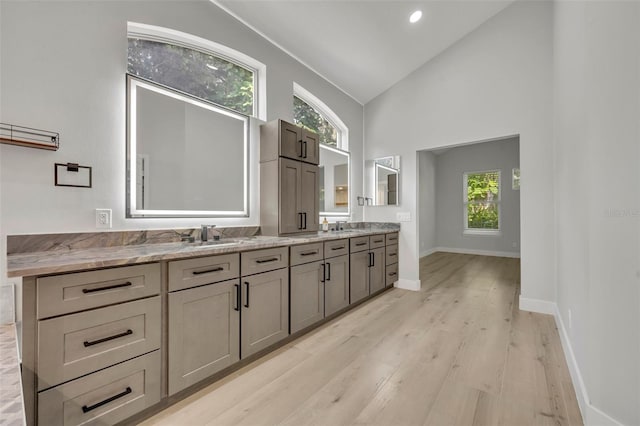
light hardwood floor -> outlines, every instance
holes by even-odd
[[[344,424],[411,425],[579,425],[582,420],[554,321],[551,316],[522,312],[518,308],[520,261],[516,259],[455,254],[436,253],[420,260],[422,291],[416,292],[393,289],[208,387],[146,421],[146,425],[303,425],[340,425]]]

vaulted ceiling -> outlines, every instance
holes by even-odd
[[[364,104],[378,95],[466,35],[513,2],[513,0],[444,0],[440,1],[326,0],[212,0],[219,6],[288,52],[358,101]],[[418,9],[423,11],[423,18],[415,24],[409,23],[409,14]]]

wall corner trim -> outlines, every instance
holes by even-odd
[[[519,300],[520,310],[538,313],[553,315],[557,326],[566,362],[568,366],[581,413],[585,425],[602,426],[622,426],[623,424],[591,404],[583,378],[581,373],[565,326],[556,303],[549,301],[527,298],[520,295]]]
[[[419,280],[414,280],[404,279],[400,278],[399,280],[394,283],[394,287],[401,289],[415,291],[419,291],[421,288],[421,281]]]

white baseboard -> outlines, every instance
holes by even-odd
[[[519,300],[519,304],[520,310],[539,313],[547,314],[551,315],[555,315],[557,311],[557,306],[555,302],[546,301],[537,299],[527,298],[520,295]]]
[[[404,279],[400,278],[399,280],[394,283],[394,287],[407,290],[418,291],[421,289],[421,281],[419,280],[414,280]]]
[[[527,298],[520,296],[519,302],[521,310],[553,315],[558,329],[563,350],[575,391],[584,424],[588,426],[622,426],[623,424],[605,413],[601,410],[591,404],[583,378],[581,373],[565,326],[556,303],[548,301]]]
[[[432,252],[444,252],[464,254],[480,255],[485,256],[503,257],[516,258],[520,258],[520,252],[512,252],[496,251],[486,250],[472,249],[460,248],[440,247],[436,247]]]
[[[436,252],[438,250],[435,248],[431,248],[420,252],[420,258],[428,256]]]

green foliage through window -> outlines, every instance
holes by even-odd
[[[329,123],[326,119],[311,106],[295,95],[293,99],[294,111],[294,122],[318,134],[321,143],[332,146],[337,147],[338,137],[338,133],[335,127]]]
[[[138,76],[175,89],[199,98],[225,107],[246,115],[254,115],[254,73],[246,68],[216,56],[201,51],[165,43],[141,39],[129,38],[128,45],[128,72],[133,75]]]
[[[472,173],[466,174],[466,189],[467,229],[476,229],[499,230],[499,201],[500,192],[499,188],[500,180],[500,175],[498,171],[490,171],[492,172]]]

